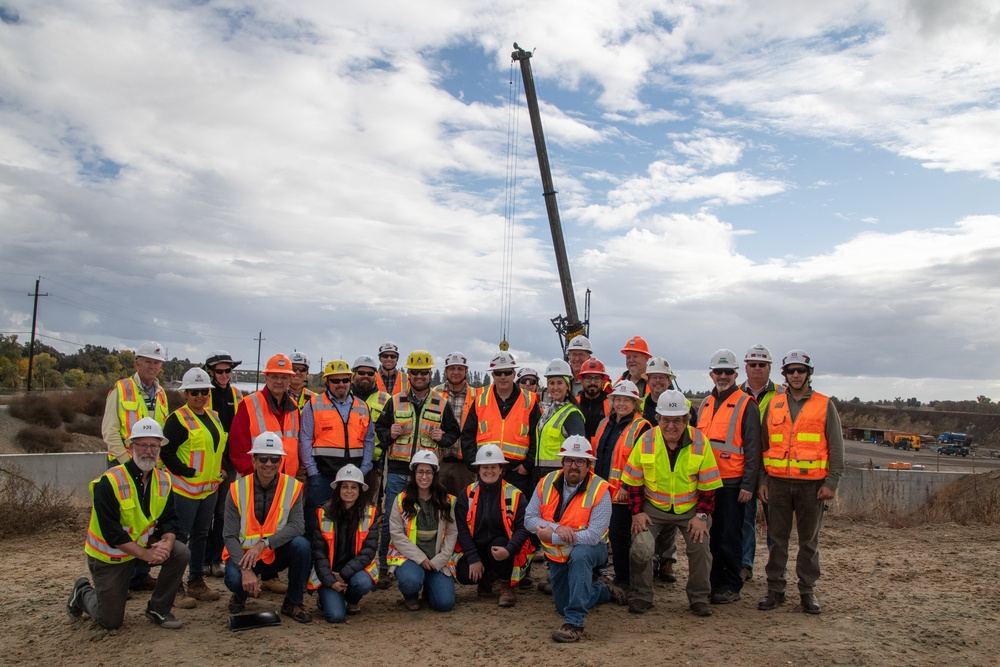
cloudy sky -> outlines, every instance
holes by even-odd
[[[513,41],[534,52],[533,66],[576,291],[592,290],[591,335],[597,356],[621,371],[623,342],[639,333],[678,370],[683,389],[707,388],[706,362],[717,348],[767,344],[776,355],[800,346],[816,359],[818,389],[841,397],[1000,398],[1000,62],[1000,7],[990,0],[836,1],[610,0],[365,2],[0,1],[0,331],[29,331],[34,279],[41,275],[40,339],[68,353],[84,343],[133,348],[148,338],[167,344],[170,356],[199,358],[220,347],[252,364],[261,330],[263,356],[299,349],[314,361],[374,352],[384,339],[442,356],[457,348],[483,369],[501,339],[505,257],[513,268],[508,338],[518,359],[541,368],[560,351],[549,319],[564,311],[519,72],[510,66]],[[511,251],[504,243],[511,208]]]

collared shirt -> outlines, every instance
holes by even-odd
[[[588,526],[577,531],[575,544],[588,545],[595,545],[600,543],[609,526],[612,508],[610,493],[608,493],[592,508]],[[531,492],[531,499],[525,512],[525,526],[531,533],[537,533],[538,528],[546,526],[552,527],[553,532],[551,543],[557,545],[565,544],[555,532],[560,523],[544,520],[541,515],[541,506],[537,490]],[[590,478],[585,476],[580,483],[572,486],[564,482],[561,496],[560,509],[564,507],[575,494],[582,484]]]
[[[111,481],[103,475],[94,488],[94,509],[105,541],[113,547],[133,541],[121,524],[120,506]],[[148,516],[150,511],[152,472],[148,481],[143,482],[143,473],[130,457],[124,465],[126,472],[134,482],[141,509]],[[163,512],[159,518],[153,535],[150,540],[150,544],[164,534],[177,534],[177,519],[174,508],[174,493],[169,493]]]
[[[300,417],[299,448],[300,461],[308,476],[318,475],[318,467],[312,451],[314,439],[314,418],[311,400],[305,404]],[[364,445],[362,462],[359,468],[363,474],[367,474],[373,467],[374,444],[374,421],[371,419],[363,441]],[[344,401],[338,401],[328,389],[325,393],[339,413],[344,423],[348,421],[354,398],[353,394],[349,392]],[[357,398],[363,403],[363,399]]]

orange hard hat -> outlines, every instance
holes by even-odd
[[[289,357],[283,354],[277,354],[269,358],[264,369],[264,374],[281,374],[294,375],[295,373],[292,367],[292,362]]]
[[[621,351],[623,355],[631,352],[638,352],[644,355],[648,358],[652,357],[646,341],[640,336],[634,336],[628,340]]]
[[[596,374],[601,375],[606,378],[610,379],[606,371],[605,365],[598,359],[593,357],[582,363],[580,371],[577,375],[577,379],[581,379],[584,374]]]

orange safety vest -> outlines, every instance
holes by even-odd
[[[299,466],[298,443],[299,421],[299,410],[286,411],[283,416],[283,423],[279,424],[277,417],[268,404],[262,390],[246,395],[241,401],[238,409],[244,409],[248,410],[251,444],[255,437],[264,432],[271,432],[276,433],[281,437],[285,454],[283,464],[280,472],[294,477],[298,472]]]
[[[227,442],[227,435],[215,411],[206,409],[205,417],[214,424],[218,432],[220,440],[217,448],[213,441],[210,432],[186,404],[175,412],[188,432],[188,438],[178,446],[177,457],[182,462],[196,471],[191,477],[183,477],[179,475],[171,475],[174,490],[181,496],[197,500],[206,499],[221,484],[221,469],[223,456]]]
[[[143,512],[134,482],[123,464],[112,468],[89,484],[89,490],[93,508],[94,488],[102,478],[107,477],[110,481],[119,505],[121,526],[138,546],[145,548],[159,518],[164,510],[171,490],[170,475],[167,471],[154,468],[152,472],[149,517]],[[85,552],[93,558],[108,563],[120,563],[135,559],[133,556],[107,543],[101,530],[96,511],[92,509],[87,538],[85,544]]]
[[[655,507],[661,511],[683,514],[696,507],[699,492],[717,489],[723,485],[711,446],[700,431],[688,425],[688,434],[692,442],[688,445],[680,448],[673,466],[659,426],[645,433],[634,448],[622,472],[622,482],[631,486],[644,486],[644,497]]]
[[[590,471],[583,490],[570,499],[558,523],[574,530],[580,530],[588,526],[592,510],[609,492],[609,483]],[[538,496],[541,518],[546,521],[553,522],[561,502],[561,492],[556,485],[557,480],[563,475],[563,470],[558,470],[546,475],[539,484],[536,491]],[[540,540],[541,550],[550,561],[561,563],[568,562],[573,545],[557,545]],[[601,536],[601,543],[607,543],[608,530]]]
[[[510,483],[501,480],[501,512],[503,523],[508,539],[512,538],[514,531],[513,522],[523,497],[522,493]],[[519,552],[511,555],[513,559],[513,568],[510,583],[513,587],[522,579],[526,572],[528,558],[535,550],[529,538],[524,544]],[[477,480],[470,485],[465,490],[468,501],[468,509],[466,520],[470,534],[474,537],[475,521],[478,507],[480,484]],[[460,544],[456,542],[455,553],[457,562],[463,555]]]
[[[716,397],[710,394],[702,401],[698,415],[698,428],[710,441],[722,479],[743,478],[745,459],[741,426],[745,412],[752,398],[747,394],[737,388],[715,411]]]
[[[390,539],[386,557],[387,565],[397,567],[408,559],[398,550]],[[416,545],[417,541],[417,513],[406,519],[404,514],[406,535],[410,542]],[[441,573],[450,576],[454,576],[455,570],[454,551]],[[403,516],[403,501],[406,493],[398,493],[393,510]],[[449,494],[448,501],[454,509],[455,497]],[[439,551],[443,546],[446,534],[442,533],[442,542],[438,545]],[[387,516],[384,520],[389,520]]]
[[[827,477],[829,466],[829,447],[825,432],[829,398],[814,391],[802,407],[793,423],[787,403],[788,399],[785,389],[779,388],[769,404],[767,426],[769,447],[763,454],[764,467],[768,474],[774,477],[810,480],[821,480]]]
[[[317,511],[319,529],[327,546],[330,568],[333,569],[335,560],[336,526],[334,522],[326,518],[325,510],[321,506]],[[359,554],[375,522],[376,506],[368,505],[365,509],[355,534],[355,555]],[[379,572],[377,552],[371,563],[367,565],[364,569],[376,584],[378,582]],[[307,583],[308,590],[317,590],[323,586],[313,568]]]
[[[364,442],[371,420],[369,409],[365,403],[353,395],[347,395],[352,401],[347,423],[343,419],[339,411],[326,393],[316,394],[310,399],[314,422],[313,437],[313,455],[347,459],[359,459],[363,456]]]
[[[609,482],[611,498],[613,503],[624,504],[628,503],[627,499],[623,501],[617,501],[616,497],[622,486],[622,471],[632,451],[639,436],[652,427],[650,423],[642,417],[641,413],[635,413],[631,422],[622,432],[614,446]],[[593,448],[595,452],[603,434],[610,422],[606,417],[600,424],[596,433],[592,440]]]
[[[408,375],[402,370],[397,370],[393,388],[386,388],[381,372],[378,370],[375,375],[376,385],[380,391],[385,392],[391,395],[395,395],[401,393],[408,393],[410,388],[410,384],[408,379]]]
[[[495,444],[500,446],[505,458],[510,462],[523,461],[526,457],[530,442],[530,414],[538,399],[535,393],[522,390],[520,398],[512,407],[506,418],[502,418],[496,401],[493,397],[494,389],[490,386],[478,388],[476,406],[478,423],[477,446],[481,447],[486,444]]]
[[[291,476],[279,473],[277,479],[277,486],[274,498],[263,525],[258,523],[254,510],[254,474],[239,478],[230,486],[230,494],[235,506],[240,514],[240,527],[238,536],[245,554],[261,539],[272,536],[281,530],[286,524],[292,507],[302,491],[303,485]],[[275,556],[274,549],[263,549],[259,560],[267,564],[273,563]],[[224,548],[223,559],[228,561],[228,550]]]

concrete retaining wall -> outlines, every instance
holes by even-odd
[[[899,513],[908,513],[920,507],[943,486],[968,474],[957,472],[936,472],[920,470],[865,469],[847,468],[838,489],[837,499],[831,508],[834,513],[844,512],[857,513],[876,509]]]
[[[80,502],[89,504],[88,484],[107,470],[107,454],[99,452],[78,453],[24,454],[0,455],[0,467],[4,470],[13,470],[18,469],[20,474],[41,486],[47,484],[56,490],[73,493]]]

